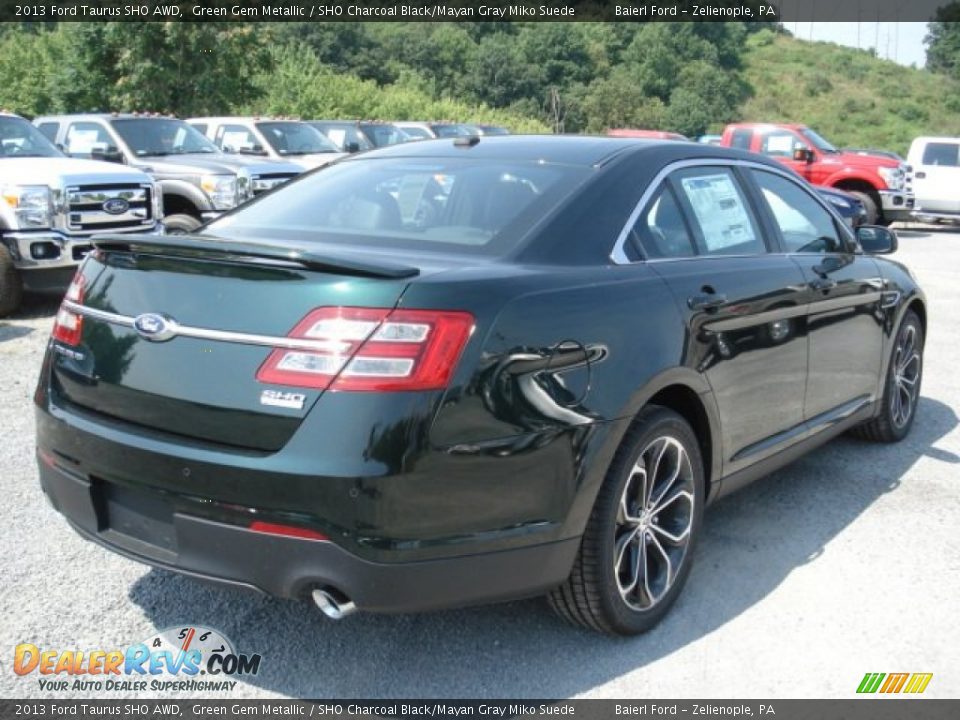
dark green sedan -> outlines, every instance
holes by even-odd
[[[927,316],[924,296],[905,267],[878,256],[896,250],[896,235],[878,226],[851,230],[810,186],[776,162],[730,149],[683,143],[608,138],[511,136],[457,138],[399,145],[359,155],[303,176],[210,223],[192,237],[104,236],[80,269],[57,316],[36,393],[39,478],[48,498],[82,536],[138,561],[276,596],[309,599],[332,618],[352,613],[415,611],[541,595],[567,619],[612,634],[648,630],[670,609],[689,573],[706,505],[847,430],[887,443],[907,436],[917,408]]]

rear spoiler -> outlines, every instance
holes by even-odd
[[[258,258],[292,263],[314,270],[361,276],[396,279],[415,277],[421,273],[416,267],[333,254],[317,254],[300,248],[258,243],[216,239],[209,236],[113,234],[97,236],[91,241],[95,247],[102,250],[164,255],[175,255],[194,258],[240,260]]]

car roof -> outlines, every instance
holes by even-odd
[[[181,118],[171,115],[140,113],[132,113],[93,112],[89,113],[77,113],[51,114],[34,117],[34,122],[51,121],[92,120],[102,120],[107,121],[121,119],[154,120],[181,120]]]
[[[431,140],[387,146],[358,156],[354,161],[391,157],[402,158],[425,157],[440,157],[506,160],[587,166],[599,166],[618,156],[644,154],[657,155],[656,161],[664,164],[684,159],[723,158],[746,160],[780,169],[782,164],[751,153],[722,147],[692,143],[681,143],[671,140],[620,138],[599,136],[563,135],[505,135],[501,136],[469,136]]]

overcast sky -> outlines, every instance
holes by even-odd
[[[784,22],[784,27],[799,38],[834,42],[852,47],[868,48],[876,46],[878,56],[890,59],[907,66],[915,63],[918,68],[925,65],[925,51],[923,39],[927,32],[926,23],[920,22],[814,22]]]

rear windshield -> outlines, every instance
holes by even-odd
[[[495,256],[512,250],[535,222],[552,209],[588,176],[589,168],[528,162],[434,158],[366,158],[340,163],[304,177],[208,225],[208,233],[219,237],[273,241],[311,242],[342,246],[345,250],[367,247],[373,249],[399,249]]]

